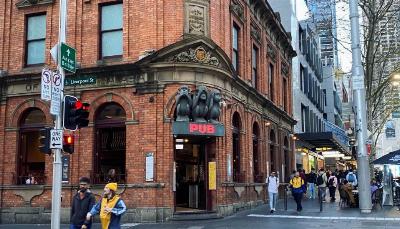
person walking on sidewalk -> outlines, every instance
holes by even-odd
[[[336,188],[338,184],[337,178],[335,173],[332,173],[328,179],[328,185],[330,196],[331,202],[335,202],[336,199],[335,198]]]
[[[108,183],[104,189],[104,195],[102,199],[95,205],[93,207],[87,215],[86,217],[88,221],[92,218],[91,217],[97,214],[100,214],[100,218],[102,229],[120,229],[121,227],[120,223],[121,217],[126,211],[126,206],[123,200],[116,194],[117,188],[117,183]]]
[[[316,174],[314,168],[312,168],[310,174],[309,172],[307,180],[309,197],[311,199],[315,199],[316,195],[315,187],[317,175]]]
[[[352,169],[351,168],[345,178],[353,187],[357,187],[357,183],[358,185],[356,174],[354,174]]]
[[[302,207],[301,202],[303,195],[304,191],[305,193],[305,189],[304,180],[299,176],[299,172],[296,172],[294,177],[290,180],[290,186],[292,190],[292,194],[297,205],[297,212],[298,212],[302,211]]]
[[[319,171],[319,175],[317,176],[317,180],[318,192],[321,197],[322,201],[325,202],[326,202],[326,193],[327,181],[327,177],[325,173],[323,168],[322,167]]]
[[[89,189],[90,179],[86,177],[82,177],[79,181],[79,190],[74,196],[72,201],[70,217],[70,229],[79,229],[84,228],[91,229],[91,220],[86,220],[86,215],[92,208],[95,204],[96,201],[94,196]]]
[[[276,209],[275,210],[278,194],[279,180],[274,171],[272,171],[270,176],[267,178],[266,182],[268,186],[269,202],[270,208],[270,212],[273,213]]]

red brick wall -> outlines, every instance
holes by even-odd
[[[155,182],[165,183],[165,189],[137,189],[124,193],[128,206],[136,207],[143,206],[173,206],[172,178],[173,158],[173,140],[170,123],[164,122],[164,118],[173,115],[173,106],[170,102],[180,85],[172,85],[165,88],[164,93],[140,95],[132,93],[132,88],[85,91],[80,95],[83,101],[91,102],[90,119],[92,125],[96,109],[107,100],[104,94],[113,93],[112,100],[123,106],[127,114],[127,120],[135,120],[139,123],[126,125],[127,140],[126,151],[128,183],[143,183],[145,176],[145,153],[150,151],[155,153]],[[140,52],[149,49],[160,49],[182,39],[184,28],[184,1],[156,0],[146,1],[124,1],[123,59],[119,63],[133,63],[138,59]],[[24,68],[24,57],[25,17],[31,13],[46,12],[47,18],[46,57],[46,65],[54,67],[50,57],[49,51],[57,41],[58,31],[58,0],[53,4],[17,9],[15,5],[17,0],[0,2],[0,65],[0,69],[6,70],[12,78],[21,73],[32,72],[39,75],[41,68]],[[229,57],[231,56],[232,24],[234,20],[241,28],[240,45],[241,49],[239,75],[244,80],[251,80],[251,49],[253,40],[250,35],[250,21],[255,21],[261,29],[261,41],[259,45],[259,92],[268,98],[268,85],[267,64],[271,61],[266,56],[268,42],[275,46],[269,39],[267,33],[252,15],[251,11],[243,1],[245,22],[243,25],[229,10],[230,0],[211,1],[210,10],[210,38],[223,49]],[[265,120],[250,111],[245,111],[242,104],[231,108],[224,108],[220,119],[225,123],[226,137],[217,139],[217,180],[218,184],[217,199],[219,204],[235,203],[239,200],[231,187],[221,188],[221,183],[227,180],[227,154],[232,152],[232,138],[231,127],[232,117],[235,111],[239,112],[242,124],[241,145],[241,169],[246,175],[246,182],[253,182],[253,177],[249,162],[253,160],[252,147],[252,128],[254,121],[258,123],[262,140],[260,147],[260,173],[266,174],[266,160],[269,160],[269,147],[268,141],[270,127],[265,127]],[[77,49],[77,60],[83,68],[97,66],[99,41],[98,24],[99,4],[114,1],[108,0],[91,0],[88,4],[81,0],[71,0],[68,5],[68,33],[67,42]],[[0,106],[0,155],[1,184],[13,184],[11,174],[16,172],[17,154],[18,150],[17,141],[18,132],[15,128],[5,131],[5,127],[17,128],[19,118],[26,109],[33,106],[38,107],[46,114],[46,122],[50,125],[49,107],[40,102],[38,95],[8,98],[5,105]],[[88,127],[76,132],[75,152],[71,157],[71,183],[76,184],[80,176],[89,176],[93,165],[92,157],[94,146],[94,125]],[[275,103],[278,107],[282,105],[280,66],[282,54],[276,47],[278,54],[275,66]],[[24,200],[5,190],[2,197],[4,206],[22,206]],[[51,192],[47,189],[45,193],[31,200],[33,206],[50,206]],[[52,183],[52,157],[48,156],[46,160],[47,185]],[[63,206],[67,206],[74,191],[63,190],[64,195]],[[258,199],[252,191],[247,190],[242,200],[253,200]],[[284,133],[276,132],[276,140],[280,139]],[[278,159],[283,152],[278,147],[276,153]],[[36,98],[35,103],[23,103],[32,98]],[[291,96],[289,96],[289,115],[291,115]],[[150,97],[154,97],[154,103],[149,102]],[[289,79],[288,83],[290,91],[291,83]]]

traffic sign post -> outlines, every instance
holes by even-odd
[[[60,65],[64,70],[75,73],[76,71],[76,50],[73,48],[64,43],[61,43],[61,54],[60,52],[61,58]]]
[[[51,229],[60,229],[60,218],[61,202],[62,180],[62,163],[61,158],[62,156],[60,147],[54,150],[53,174],[52,187],[51,225]],[[54,77],[52,81],[57,83],[60,81],[59,104],[61,104],[61,99],[63,96],[63,86],[65,75],[63,67],[60,65],[63,63],[62,58],[65,54],[61,54],[61,48],[62,44],[66,42],[66,34],[67,12],[67,0],[59,0],[59,24],[58,45],[59,49],[57,53],[58,58],[57,64],[58,70],[60,77]],[[68,52],[66,54],[66,60],[72,60],[68,62],[73,68],[66,68],[69,66],[64,66],[68,71],[72,69],[75,73],[75,49],[74,53]],[[62,116],[61,109],[58,109],[58,113],[56,116],[55,125],[54,129],[58,130],[62,129]]]

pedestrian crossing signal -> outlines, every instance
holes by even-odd
[[[51,128],[49,127],[45,127],[47,128],[40,129],[39,132],[40,136],[39,137],[39,148],[40,152],[50,155],[51,154],[50,143],[50,132]]]

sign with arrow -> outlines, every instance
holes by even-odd
[[[55,149],[62,149],[63,145],[63,130],[61,129],[52,129],[50,133],[50,148]]]
[[[76,50],[73,48],[64,43],[61,43],[61,57],[60,66],[65,70],[70,72],[75,73],[76,69]]]

